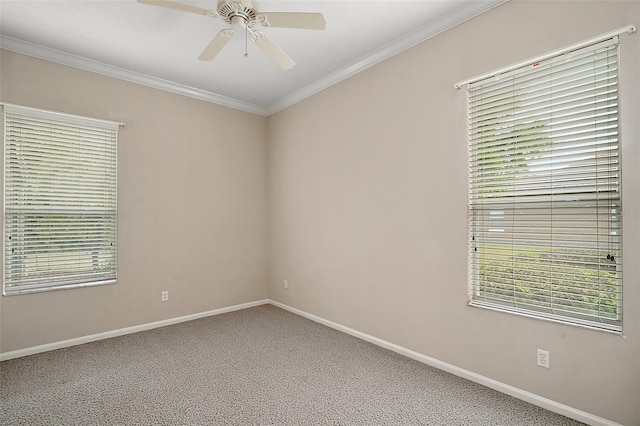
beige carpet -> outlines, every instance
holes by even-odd
[[[74,347],[7,361],[0,363],[0,423],[4,425],[573,425],[579,423],[428,366],[269,305],[258,307]]]

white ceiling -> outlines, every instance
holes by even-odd
[[[249,56],[245,58],[245,36],[238,31],[213,62],[202,62],[197,57],[218,32],[229,25],[220,19],[138,3],[134,0],[49,0],[43,1],[21,0],[0,0],[0,47],[202,99],[263,115],[269,115],[430,37],[500,4],[506,0],[315,0],[299,1],[263,0],[258,3],[261,12],[321,12],[327,20],[325,31],[273,28],[260,28],[263,33],[282,48],[297,64],[292,70],[283,71],[255,46],[249,43]],[[201,1],[174,0],[212,10],[217,9],[215,0]]]

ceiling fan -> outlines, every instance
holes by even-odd
[[[163,7],[222,19],[232,26],[220,31],[203,51],[199,58],[203,61],[210,61],[214,59],[230,39],[236,30],[244,30],[247,37],[262,50],[278,65],[284,70],[292,69],[296,64],[286,53],[260,31],[255,30],[256,26],[302,29],[324,30],[327,22],[321,13],[271,12],[260,12],[255,0],[219,0],[216,11],[205,9],[187,4],[164,0],[138,0],[140,3]]]

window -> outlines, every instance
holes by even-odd
[[[56,289],[116,282],[116,228],[117,222],[116,195],[117,123],[89,119],[10,105],[4,106],[4,295]]]
[[[469,275],[470,305],[478,306],[614,331],[622,330],[622,311],[621,156],[618,119],[618,36],[602,42],[521,67],[467,86],[469,123],[469,234],[470,238]]]

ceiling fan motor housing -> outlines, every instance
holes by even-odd
[[[237,26],[247,27],[251,28],[257,24],[257,6],[252,0],[220,0],[218,3],[218,13],[221,18],[232,25]]]

